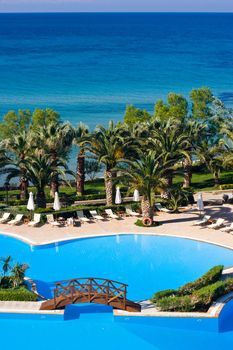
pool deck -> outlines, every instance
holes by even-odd
[[[136,219],[132,217],[126,217],[121,220],[116,220],[112,219],[108,220],[82,224],[76,227],[52,227],[48,224],[45,224],[40,227],[29,227],[24,224],[17,226],[11,226],[7,224],[0,224],[0,230],[1,234],[11,236],[21,240],[31,245],[41,245],[83,238],[101,236],[127,234],[138,234],[165,235],[190,239],[206,242],[222,246],[228,248],[233,249],[233,235],[228,233],[224,233],[219,230],[215,230],[204,227],[192,226],[200,218],[198,210],[185,208],[180,214],[158,213],[155,218],[161,225],[150,228],[145,228],[134,225]],[[222,206],[210,206],[205,208],[205,212],[213,218],[224,218],[227,224],[233,222],[233,205],[226,204]]]

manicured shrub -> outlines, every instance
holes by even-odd
[[[177,290],[171,289],[167,289],[169,290],[165,290],[157,292],[152,296],[151,300],[154,304],[155,303],[159,300],[166,297],[172,297],[177,295],[178,294]]]
[[[165,297],[161,299],[156,302],[156,306],[158,307],[160,311],[172,311],[189,312],[194,311],[194,307],[192,304],[192,302],[189,296],[182,296],[178,297],[177,296],[173,297]]]
[[[184,294],[181,294],[182,288],[175,290],[166,290],[159,292],[155,293],[151,300],[155,303],[157,308],[162,311],[173,311],[190,312],[195,311],[206,312],[214,301],[215,301],[222,296],[227,294],[233,291],[233,278],[229,278],[224,280],[219,280],[221,276],[220,271],[222,271],[222,266],[217,266],[210,270],[198,280],[196,280],[200,282],[203,277],[206,277],[205,281],[210,280],[209,284],[197,289],[188,289],[189,293],[187,295],[187,289],[184,289]],[[218,279],[216,282],[216,278]]]
[[[18,287],[20,288],[1,289],[0,290],[0,300],[3,301],[36,301],[37,299],[37,295],[28,290],[24,287]]]
[[[233,189],[233,184],[223,184],[219,186],[220,190],[222,190]]]
[[[193,282],[188,283],[181,287],[178,291],[179,295],[183,295],[190,294],[194,291],[206,286],[210,284],[212,284],[219,280],[220,276],[222,275],[223,265],[219,265],[212,268],[202,276],[195,281]]]

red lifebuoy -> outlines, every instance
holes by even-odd
[[[149,226],[148,227],[152,225],[153,222],[151,218],[150,217],[147,217],[143,218],[142,222],[143,220],[143,225],[145,226]]]

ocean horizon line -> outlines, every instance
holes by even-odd
[[[7,11],[1,12],[0,10],[0,14],[199,14],[197,15],[206,14],[233,14],[233,11],[199,11],[201,12],[195,11]]]

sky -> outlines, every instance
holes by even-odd
[[[0,0],[0,12],[116,12],[139,12],[143,11],[148,12],[233,12],[233,0]]]

